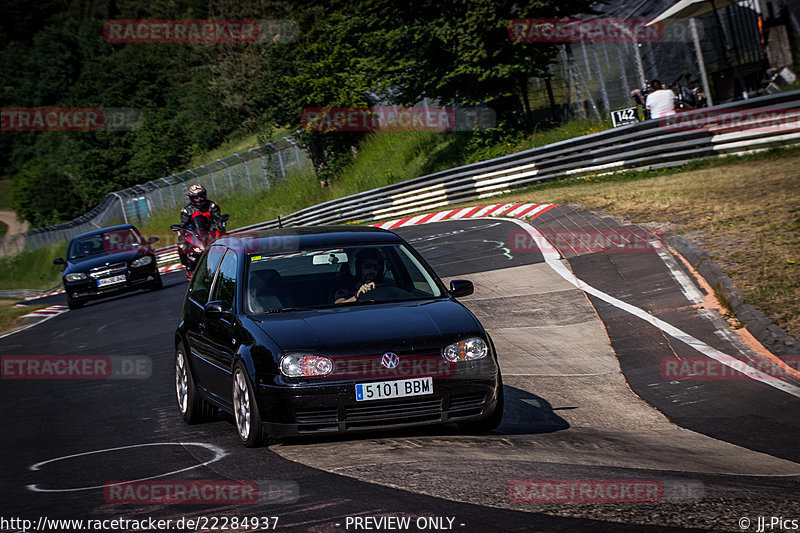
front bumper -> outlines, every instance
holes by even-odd
[[[146,288],[156,282],[160,275],[154,260],[153,265],[140,268],[132,269],[128,269],[125,274],[126,278],[125,282],[98,288],[97,280],[91,278],[72,282],[64,282],[65,290],[72,300],[86,300],[103,298],[117,294],[140,289]]]
[[[400,398],[366,401],[355,401],[355,383],[341,384],[316,384],[293,387],[270,384],[259,384],[257,388],[257,400],[262,418],[269,435],[301,435],[317,433],[338,433],[386,429],[474,420],[487,416],[492,412],[497,401],[497,375],[493,377],[438,379],[433,379],[433,394]]]

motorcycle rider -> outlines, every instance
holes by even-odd
[[[219,206],[212,201],[207,199],[207,194],[205,188],[199,184],[195,184],[190,187],[188,192],[189,204],[182,209],[180,216],[180,225],[187,229],[193,227],[194,219],[198,216],[204,216],[208,218],[209,226],[217,222],[218,225],[221,212]]]
[[[220,207],[214,202],[208,199],[205,188],[199,184],[193,184],[188,191],[189,204],[182,209],[180,215],[180,226],[188,230],[203,228],[217,227],[219,231],[224,232],[224,221],[220,221]],[[185,237],[179,235],[178,249],[180,261],[186,267],[188,279],[191,279],[192,269],[192,263],[187,256],[185,248],[186,246]],[[199,224],[195,222],[198,217],[203,217],[207,219],[205,223]]]

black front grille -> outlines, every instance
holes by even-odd
[[[346,410],[347,421],[370,420],[385,418],[401,417],[421,414],[440,413],[442,409],[442,403],[441,399],[422,400],[404,400],[388,400],[384,402],[377,401],[375,405],[368,405],[349,407]]]
[[[328,409],[303,409],[295,411],[295,421],[298,425],[298,431],[303,433],[324,432],[338,431],[339,426],[338,421],[338,412],[337,408],[330,408]]]
[[[346,408],[345,413],[345,421],[347,428],[376,428],[393,425],[419,423],[429,421],[438,421],[442,419],[442,399],[425,399],[415,398],[413,399],[406,399],[378,401],[374,404],[359,405]]]
[[[338,416],[336,407],[331,409],[301,410],[296,411],[295,416],[296,422],[302,424],[310,424],[331,422],[335,423],[338,422]]]
[[[106,266],[98,267],[94,268],[89,271],[89,276],[95,279],[99,279],[116,275],[125,274],[127,267],[127,263],[118,263]]]
[[[292,421],[296,426],[298,433],[331,432],[361,429],[376,429],[432,422],[442,422],[453,421],[480,415],[486,406],[486,394],[482,392],[449,396],[445,395],[437,398],[429,396],[369,401],[337,407],[306,409],[296,409]],[[445,410],[444,405],[450,406]]]
[[[452,396],[450,399],[450,408],[449,410],[450,416],[467,416],[475,414],[476,415],[481,413],[485,404],[485,395],[482,393],[475,393],[467,395]]]

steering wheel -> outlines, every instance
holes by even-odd
[[[356,299],[357,301],[384,300],[391,300],[395,298],[407,296],[408,292],[393,285],[381,284],[383,285],[378,285],[373,289],[359,295]]]

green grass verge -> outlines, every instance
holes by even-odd
[[[0,334],[7,333],[17,328],[17,324],[20,317],[33,311],[47,307],[46,305],[27,306],[23,308],[16,308],[12,306],[17,302],[14,300],[0,300]]]
[[[9,227],[5,222],[0,221],[0,238],[4,237],[7,234]]]
[[[15,254],[0,257],[0,289],[48,289],[58,284],[61,280],[61,269],[52,263],[54,258],[64,256],[66,249],[66,243],[50,245],[33,251],[25,251]]]

